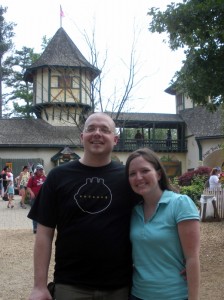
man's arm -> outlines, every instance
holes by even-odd
[[[51,300],[52,298],[47,288],[48,277],[48,273],[51,256],[52,250],[52,243],[54,235],[54,229],[52,228],[46,227],[38,223],[38,228],[34,248],[34,286],[30,295],[29,300]]]

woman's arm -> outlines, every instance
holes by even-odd
[[[186,271],[188,287],[188,300],[199,300],[200,275],[200,263],[199,259],[200,243],[200,225],[198,220],[186,220],[178,223],[178,230],[180,239],[185,257],[186,261]]]
[[[23,173],[21,172],[20,174],[17,182],[18,188],[20,188],[20,184],[22,177]]]

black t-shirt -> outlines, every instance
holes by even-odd
[[[131,248],[129,238],[129,234],[130,216],[133,205],[136,200],[135,196],[131,191],[125,177],[124,166],[117,163],[113,162],[103,167],[89,167],[82,164],[78,161],[74,161],[55,168],[49,174],[36,200],[34,205],[29,213],[28,217],[34,219],[39,223],[48,227],[57,228],[56,251],[55,258],[56,262],[54,275],[56,283],[72,284],[79,286],[106,289],[118,288],[130,284],[132,267],[131,256]]]

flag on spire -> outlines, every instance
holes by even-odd
[[[60,4],[60,17],[64,17],[65,16],[61,6]]]
[[[60,4],[60,27],[62,27],[62,18],[65,16],[61,6]]]

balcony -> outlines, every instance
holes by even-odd
[[[146,147],[150,148],[151,149],[156,152],[187,152],[187,141],[182,139],[169,141],[165,140],[147,140],[145,139],[141,141],[137,141],[134,139],[124,139],[120,138],[118,142],[114,149],[114,151],[121,152],[131,152],[139,148]]]

